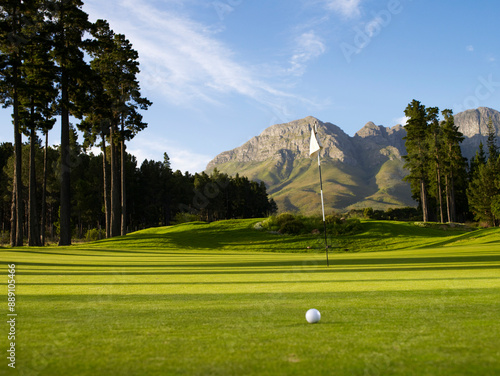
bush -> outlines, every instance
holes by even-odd
[[[174,220],[174,224],[179,224],[193,222],[200,221],[200,216],[196,214],[193,214],[185,212],[180,212],[175,215]]]
[[[358,232],[362,230],[361,223],[359,219],[355,218],[351,218],[347,219],[340,217],[337,215],[330,215],[326,217],[327,229],[328,232],[335,236],[353,234]]]
[[[404,221],[422,221],[422,214],[417,208],[409,207],[404,208],[391,208],[386,211],[387,219],[391,220]]]
[[[289,213],[282,213],[276,217],[276,224],[281,227],[282,226],[286,223],[292,221],[294,221],[296,218],[293,214]]]
[[[283,223],[278,231],[283,234],[297,235],[301,233],[305,226],[304,225],[299,219],[295,218],[296,219],[289,220]]]
[[[106,238],[106,231],[102,229],[101,230],[97,229],[93,228],[95,229],[90,229],[86,232],[85,236],[85,240],[89,242],[94,241],[100,240]]]
[[[261,228],[268,231],[278,231],[283,234],[295,235],[306,234],[313,234],[317,235],[323,232],[323,221],[321,216],[313,216],[309,217],[287,213],[284,213],[278,216],[272,216],[265,220],[261,224]],[[331,234],[335,236],[355,233],[361,231],[361,224],[360,220],[356,218],[346,219],[334,214],[326,217],[325,221],[327,225],[327,233]]]
[[[278,231],[280,227],[277,223],[276,218],[276,216],[271,216],[265,220],[261,223],[262,227],[262,229],[269,231],[274,231],[272,232]]]
[[[6,231],[0,231],[0,244],[1,246],[10,244],[10,232]]]

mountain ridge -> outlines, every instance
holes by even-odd
[[[338,126],[329,122],[324,122],[312,116],[288,122],[271,126],[239,147],[219,154],[207,165],[207,173],[216,168],[221,172],[233,175],[237,173],[248,178],[265,182],[269,193],[276,201],[281,211],[298,211],[306,213],[317,212],[320,204],[317,199],[318,189],[318,174],[317,163],[309,158],[309,145],[311,129],[317,125],[323,147],[321,153],[326,210],[335,211],[357,208],[372,207],[376,209],[417,205],[412,199],[409,184],[402,181],[406,173],[402,157],[406,152],[403,139],[407,133],[401,123],[389,128],[369,121],[353,136],[349,136]],[[466,137],[462,147],[464,156],[471,158],[481,141],[485,144],[488,119],[491,117],[499,134],[500,112],[489,108],[481,107],[474,110],[468,110],[455,115],[455,123]]]

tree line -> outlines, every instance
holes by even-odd
[[[413,197],[418,203],[422,213],[423,221],[462,222],[472,218],[493,226],[497,226],[500,219],[500,157],[495,126],[490,118],[488,125],[487,153],[482,142],[475,156],[469,161],[462,156],[461,144],[465,138],[454,122],[453,112],[448,109],[441,111],[436,107],[427,107],[414,99],[404,111],[407,118],[405,143],[407,154],[404,158],[405,167],[410,173],[403,179],[410,183]],[[441,114],[443,120],[439,120]]]
[[[144,160],[140,166],[133,154],[125,153],[126,182],[127,231],[134,231],[150,227],[164,226],[185,221],[199,220],[210,221],[237,218],[262,217],[267,216],[277,211],[276,203],[268,198],[266,187],[263,181],[259,183],[237,175],[234,178],[215,170],[211,174],[201,173],[192,174],[172,170],[168,156],[165,152],[163,161]],[[71,177],[71,220],[72,237],[81,239],[93,234],[92,239],[103,238],[110,235],[106,225],[106,217],[104,191],[103,153],[96,155],[87,152],[77,141],[77,132],[70,127],[70,144],[73,151]],[[45,206],[40,222],[41,244],[58,237],[60,230],[60,146],[46,148],[39,138],[35,146],[35,162],[41,165],[46,158],[47,170],[45,174],[36,174],[35,181],[36,189],[36,202],[43,202]],[[10,231],[11,197],[14,179],[14,167],[15,163],[14,146],[10,143],[2,143],[0,147],[0,228],[4,234]],[[29,216],[30,198],[28,194],[30,181],[29,155],[30,143],[23,145],[22,193],[24,212],[23,229],[27,230],[29,226]],[[107,164],[110,160],[108,144]]]
[[[21,246],[27,233],[29,246],[42,245],[48,221],[57,224],[60,245],[69,245],[77,222],[80,228],[101,223],[107,237],[127,234],[127,228],[139,226],[129,211],[138,209],[137,200],[128,198],[134,194],[134,182],[141,181],[142,189],[169,177],[179,180],[175,189],[190,189],[201,177],[169,172],[168,163],[147,161],[137,168],[134,158],[126,153],[126,143],[147,126],[141,113],[153,104],[142,95],[137,76],[140,70],[137,52],[123,34],[115,33],[106,20],[89,21],[81,0],[1,0],[0,5],[0,103],[12,110],[14,143],[2,145],[1,156],[7,172],[3,168],[2,185],[2,228],[10,231],[11,246]],[[167,223],[175,205],[193,206],[189,198],[174,195],[155,209],[148,204],[154,214],[142,213],[140,226]],[[210,211],[211,203],[201,208],[206,219],[242,214],[232,207],[226,214],[220,209]],[[61,119],[60,145],[55,149],[48,146],[49,133],[57,119]],[[76,133],[70,123],[70,116],[78,120],[76,128],[85,137],[81,146],[76,141]],[[100,147],[102,155],[96,156],[82,152],[92,147]],[[163,194],[165,187],[158,186],[151,197]],[[152,183],[140,177],[152,173],[156,180]],[[29,138],[29,147],[22,144],[22,133]],[[82,166],[93,169],[94,175],[88,174]],[[6,209],[5,196],[9,196],[10,208]],[[250,193],[261,194],[262,186]],[[9,225],[3,222],[10,212]],[[50,170],[56,164],[58,171]],[[100,161],[99,176],[96,170]],[[43,165],[43,177],[39,172]],[[244,187],[252,184],[244,181]],[[103,205],[98,208],[100,199]]]

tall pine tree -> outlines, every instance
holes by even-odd
[[[141,97],[139,83],[137,77],[139,70],[138,54],[124,35],[114,33],[105,20],[98,20],[93,27],[93,33],[95,41],[89,51],[93,59],[91,65],[93,69],[99,77],[102,84],[105,100],[110,104],[108,113],[111,162],[111,185],[110,236],[126,235],[126,216],[125,142],[146,127],[138,110],[145,110],[152,104],[145,98]],[[120,155],[118,158],[118,145],[120,149]]]
[[[79,107],[84,100],[85,82],[88,78],[89,70],[85,62],[83,49],[84,45],[83,37],[85,32],[89,30],[88,15],[82,10],[83,2],[79,0],[53,0],[51,6],[51,15],[55,29],[53,56],[58,66],[59,71],[58,84],[60,92],[59,109],[61,117],[61,182],[60,217],[60,238],[59,245],[71,245],[71,186],[70,179],[72,151],[70,145],[70,114],[79,117],[81,112]]]
[[[457,198],[456,193],[457,191],[465,193],[466,187],[466,159],[463,157],[460,145],[463,141],[464,137],[455,124],[452,110],[446,109],[442,111],[444,119],[441,125],[442,141],[443,152],[445,156],[444,161],[445,189],[446,197],[448,222],[457,222]]]
[[[24,215],[23,204],[22,167],[22,136],[20,122],[20,108],[19,97],[22,86],[22,66],[24,58],[25,47],[29,40],[24,33],[25,17],[27,3],[16,0],[7,0],[1,2],[0,9],[0,69],[1,75],[0,88],[0,98],[5,107],[13,106],[14,144],[15,160],[11,214],[11,246],[22,246],[24,237],[23,224]]]
[[[428,127],[426,109],[419,101],[414,100],[406,107],[405,114],[408,119],[405,127],[407,134],[405,138],[405,143],[407,155],[403,157],[405,161],[405,168],[411,172],[404,179],[410,183],[414,197],[419,201],[422,211],[424,223],[429,220],[428,193],[428,175],[427,171],[429,155],[427,137]]]

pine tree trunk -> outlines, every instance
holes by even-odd
[[[104,196],[105,219],[106,233],[106,238],[110,238],[110,201],[108,191],[109,193],[109,174],[107,164],[107,157],[106,144],[104,132],[102,132],[102,140],[103,162]]]
[[[428,217],[428,210],[427,193],[425,185],[425,182],[422,178],[421,183],[421,201],[423,216],[423,220],[424,222],[428,222],[429,218]]]
[[[111,237],[119,236],[120,234],[120,178],[118,161],[117,154],[116,140],[116,135],[113,127],[110,138],[111,150]]]
[[[40,237],[38,229],[38,220],[36,206],[36,177],[35,154],[36,153],[35,146],[35,141],[36,135],[34,125],[32,125],[30,132],[30,167],[29,190],[29,222],[28,226],[29,230],[28,232],[29,236],[28,241],[29,246],[40,246]],[[31,111],[34,111],[33,107]]]
[[[450,177],[450,183],[449,187],[450,193],[450,200],[449,207],[450,205],[449,214],[449,221],[452,222],[456,222],[456,207],[455,198],[454,181],[453,174],[451,174]]]
[[[10,243],[12,247],[16,247],[17,222],[16,201],[16,194],[15,179],[14,177],[13,184],[12,194],[11,211],[11,222]]]
[[[14,90],[14,117],[15,139],[15,174],[14,178],[15,182],[14,186],[15,192],[15,204],[16,216],[15,222],[16,226],[15,239],[15,246],[23,246],[24,236],[23,226],[24,216],[24,209],[22,197],[22,137],[19,125],[19,106],[17,82],[17,69],[15,66],[14,72],[15,79]]]
[[[47,179],[47,174],[48,152],[48,129],[45,135],[44,163],[43,180],[42,202],[41,215],[41,245],[45,247],[46,220],[46,201]]]
[[[125,182],[126,178],[125,171],[125,152],[124,129],[124,119],[122,115],[121,132],[121,140],[120,144],[121,148],[121,235],[124,236],[127,234],[126,208],[126,194],[125,187],[126,189]]]
[[[62,86],[61,90],[62,94],[61,133],[61,143],[60,147],[61,151],[61,173],[60,214],[60,235],[59,246],[71,245],[71,207],[70,209],[71,201],[70,196],[71,192],[70,183],[70,155],[69,132],[69,108],[68,85],[66,73],[63,68],[62,79],[61,77]]]
[[[443,201],[442,196],[441,177],[441,175],[439,166],[438,164],[437,171],[437,186],[439,203],[440,213],[440,217],[441,223],[444,223]]]

